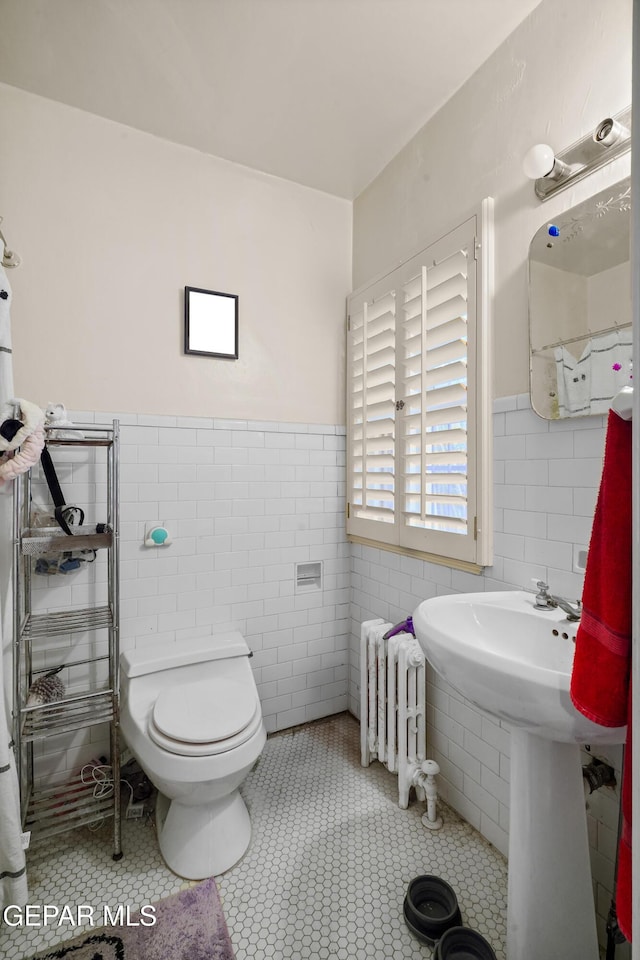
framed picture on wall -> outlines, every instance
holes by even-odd
[[[191,354],[231,359],[238,359],[238,295],[187,286],[185,290],[185,339],[184,346],[185,354]]]

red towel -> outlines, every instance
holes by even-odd
[[[572,700],[577,709],[594,722],[607,727],[625,726],[630,708],[632,593],[632,487],[631,444],[632,424],[611,411],[609,415],[602,478],[595,513],[588,556],[583,595],[583,613],[576,637],[576,645],[570,691]],[[619,925],[629,941],[631,930],[631,759],[625,765],[623,788],[623,827],[620,848],[616,899]],[[630,725],[626,752],[630,759]]]

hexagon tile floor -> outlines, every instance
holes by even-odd
[[[432,950],[412,937],[403,921],[402,906],[408,882],[419,873],[434,873],[446,879],[457,893],[464,924],[481,932],[492,945],[499,960],[504,960],[507,868],[505,859],[472,828],[442,804],[444,828],[431,833],[420,823],[425,804],[413,803],[407,811],[398,809],[396,778],[377,762],[365,769],[359,765],[359,725],[350,715],[343,714],[270,737],[258,766],[248,778],[243,790],[253,820],[253,840],[242,862],[217,880],[237,960],[421,960],[432,956]],[[28,860],[31,903],[140,905],[158,900],[189,885],[169,872],[160,859],[151,823],[140,821],[123,822],[124,860],[114,864],[110,856],[108,827],[94,834],[82,830],[38,844]],[[8,960],[21,960],[63,938],[56,928],[0,928],[0,954]],[[76,927],[64,933],[65,939],[78,934]]]

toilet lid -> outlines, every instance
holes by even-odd
[[[256,711],[256,693],[254,685],[223,678],[209,678],[184,684],[163,691],[156,700],[153,711],[153,723],[160,732],[173,739],[196,744],[225,740],[236,735],[248,725]]]

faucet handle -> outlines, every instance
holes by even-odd
[[[531,578],[531,582],[534,583],[540,592],[545,592],[549,590],[549,585],[545,582],[534,577],[535,578]]]
[[[535,598],[536,607],[543,609],[549,609],[553,607],[553,601],[548,591],[550,586],[545,581],[532,578],[532,582],[536,584],[538,591]]]

